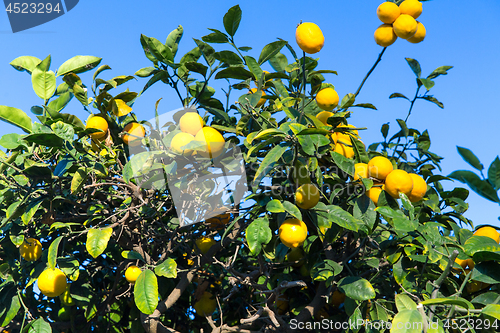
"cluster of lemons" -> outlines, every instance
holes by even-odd
[[[426,33],[425,25],[415,20],[422,14],[422,3],[417,0],[404,0],[399,6],[392,2],[388,1],[380,4],[377,10],[377,16],[384,23],[375,30],[374,37],[377,44],[383,47],[387,47],[393,44],[397,39],[399,37],[413,43],[419,43],[424,40]]]
[[[170,148],[177,153],[187,157],[197,154],[207,158],[216,158],[223,152],[225,144],[225,140],[221,133],[213,127],[205,126],[205,123],[202,117],[196,112],[187,112],[179,119],[179,125],[181,132],[177,134],[172,138]],[[193,141],[200,142],[200,145],[203,150],[193,151],[195,150],[184,147]]]
[[[383,156],[375,156],[367,163],[359,163],[355,164],[355,171],[354,180],[358,180],[361,178],[370,178],[374,180],[374,184],[370,189],[366,191],[366,194],[377,206],[380,193],[385,190],[392,198],[398,199],[400,193],[404,193],[411,202],[418,202],[423,198],[427,191],[427,184],[423,178],[419,175],[414,173],[409,173],[403,170],[398,169],[394,169],[393,165],[389,159]]]
[[[495,228],[491,227],[481,227],[474,232],[472,236],[482,236],[487,237],[493,239],[496,243],[500,243],[500,234]],[[464,259],[458,259],[458,257],[455,261],[461,268],[456,267],[452,268],[456,271],[460,272],[460,274],[465,273],[466,276],[470,271],[474,269],[475,263],[472,258]],[[484,289],[489,288],[490,284],[474,280],[471,280],[466,286],[466,290],[471,294]]]
[[[100,131],[91,133],[90,134],[92,141],[92,147],[95,152],[99,150],[97,143],[105,141],[109,134],[109,128],[108,123],[103,116],[95,115],[91,115],[86,122],[86,129],[95,129]],[[145,128],[140,124],[136,122],[129,122],[123,129],[122,139],[125,144],[132,147],[140,145],[142,140],[145,136]],[[133,111],[132,108],[128,106],[125,102],[119,99],[113,100],[113,105],[112,112],[119,117],[124,116]]]

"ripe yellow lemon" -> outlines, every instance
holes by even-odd
[[[279,232],[278,234],[281,241],[284,245],[290,248],[295,248],[301,245],[305,240],[307,236],[307,227],[305,223],[295,218],[293,218],[284,221],[279,228]]]
[[[372,187],[368,190],[367,190],[365,194],[374,202],[375,206],[377,206],[379,197],[383,189],[381,183],[374,183]]]
[[[494,240],[498,243],[500,242],[500,235],[496,229],[492,227],[486,226],[488,227],[482,227],[475,231],[473,235],[476,236],[483,236],[488,237]]]
[[[231,217],[230,213],[226,213],[224,214],[218,215],[210,218],[205,221],[208,223],[209,223],[210,227],[217,229],[220,229],[230,222]]]
[[[70,285],[67,285],[67,286],[64,292],[60,295],[59,294],[59,298],[61,302],[64,306],[73,306],[75,303],[70,293]]]
[[[42,253],[42,246],[39,240],[38,240],[34,238],[27,238],[20,247],[19,250],[21,257],[28,261],[35,261],[39,259],[41,257]]]
[[[416,0],[405,0],[399,5],[399,9],[401,14],[407,14],[411,16],[416,19],[421,15],[423,8],[422,9],[422,4],[420,1]]]
[[[406,39],[410,38],[415,35],[415,34],[417,30],[417,23],[415,19],[411,16],[407,14],[401,14],[396,20],[393,24],[394,31],[397,36],[401,38]]]
[[[413,187],[408,197],[409,198],[411,202],[417,202],[421,200],[425,195],[427,191],[427,184],[424,179],[420,176],[416,174],[412,173],[409,174],[413,181]]]
[[[47,268],[42,272],[38,278],[37,282],[39,290],[47,297],[56,297],[62,294],[66,289],[67,283],[65,274],[61,270],[57,268],[53,269]]]
[[[374,34],[374,38],[377,44],[383,47],[387,47],[393,44],[397,39],[397,37],[391,24],[382,24],[376,29]]]
[[[325,125],[328,125],[327,120],[330,117],[334,115],[334,113],[327,111],[322,111],[316,115],[316,118],[320,121]]]
[[[307,22],[299,25],[296,30],[296,41],[299,47],[305,52],[309,54],[313,54],[320,51],[324,45],[324,37],[322,32],[320,28],[314,23]]]
[[[87,120],[86,129],[92,128],[93,129],[98,129],[102,131],[103,132],[95,132],[90,134],[91,138],[99,140],[104,138],[106,136],[108,129],[108,124],[104,118],[99,116],[93,116]]]
[[[202,254],[206,254],[215,243],[216,245],[216,241],[209,237],[203,236],[199,238],[195,241],[195,242],[197,246]]]
[[[195,303],[194,308],[196,312],[199,316],[206,316],[210,315],[215,311],[217,303],[215,299],[211,293],[206,291],[205,291],[200,299]]]
[[[467,266],[470,270],[474,269],[475,265],[474,261],[472,260],[474,259],[469,258],[466,260]]]
[[[170,145],[172,150],[176,152],[185,156],[190,156],[194,153],[192,149],[183,149],[184,145],[185,146],[195,139],[195,137],[189,133],[182,132],[177,134],[172,138],[171,145]]]
[[[369,176],[380,180],[384,180],[387,176],[389,173],[393,171],[393,166],[391,162],[388,158],[381,156],[377,156],[373,158],[368,162],[368,172]]]
[[[125,276],[126,280],[130,283],[134,283],[142,272],[142,270],[138,267],[134,265],[132,265],[127,268],[125,272]]]
[[[339,98],[338,94],[333,88],[329,87],[323,89],[318,92],[316,96],[316,100],[318,107],[322,109],[323,110],[330,111],[332,110],[337,106],[339,102]]]
[[[182,132],[188,133],[194,136],[198,131],[202,129],[205,124],[203,118],[196,112],[187,112],[180,118],[179,122],[180,128]]]
[[[297,206],[303,209],[309,209],[314,207],[319,202],[320,196],[319,189],[315,185],[311,184],[304,184],[298,188],[295,194],[295,202]]]
[[[263,105],[264,103],[265,105],[266,100],[263,96],[267,95],[266,94],[265,92],[261,90],[261,95],[262,97],[261,97],[256,105],[256,107],[259,107]],[[257,92],[258,90],[257,88],[253,88],[251,89],[250,90],[250,91],[252,94]]]
[[[336,127],[339,128],[348,128],[350,133],[354,134],[357,137],[359,137],[358,130],[354,129],[356,128],[354,125],[350,124],[340,124]]]
[[[479,291],[490,287],[490,284],[477,281],[473,280],[473,281],[467,284],[466,286],[466,290],[467,290],[470,295]]]
[[[380,20],[384,23],[388,24],[392,24],[400,15],[400,9],[395,3],[391,2],[384,2],[378,6],[377,11],[377,15]]]
[[[360,179],[361,178],[368,178],[368,165],[365,163],[356,163],[355,166],[354,176],[353,179],[356,180]]]
[[[203,142],[206,151],[200,151],[198,152],[201,156],[206,157],[214,158],[220,155],[224,151],[225,140],[221,133],[215,129],[211,127],[204,127],[196,134],[195,139],[197,141]]]
[[[352,142],[350,136],[346,134],[340,132],[336,132],[332,134],[332,138],[335,143],[334,150],[336,152],[342,155],[347,158],[353,158],[355,154],[354,150],[352,147]]]
[[[417,22],[417,30],[414,36],[407,39],[409,42],[414,43],[418,43],[422,42],[425,39],[426,35],[426,30],[424,26],[421,22]]]
[[[455,268],[452,268],[456,271],[462,271],[463,268],[465,270],[467,267],[468,263],[468,259],[463,260],[456,258],[455,261],[458,265],[462,267],[462,269],[453,267]]]
[[[124,129],[125,134],[123,135],[122,139],[125,144],[134,147],[132,146],[137,146],[141,144],[142,137],[143,139],[145,135],[145,129],[141,124],[134,122],[130,122],[132,123],[127,124]]]
[[[389,193],[393,198],[399,198],[399,194],[403,193],[408,196],[410,194],[413,187],[413,180],[406,171],[402,170],[394,170],[388,174],[385,180],[385,191]]]

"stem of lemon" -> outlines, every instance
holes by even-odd
[[[371,68],[365,76],[357,90],[355,94],[355,97],[357,97],[366,81],[381,60],[382,57],[387,47],[384,47],[373,66]]]

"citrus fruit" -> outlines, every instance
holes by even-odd
[[[412,173],[409,174],[413,181],[413,187],[408,197],[411,202],[417,202],[421,200],[425,195],[427,191],[427,184],[424,179],[420,176],[416,174]]]
[[[288,297],[284,294],[280,294],[276,299],[275,305],[277,310],[278,314],[281,315],[285,314],[288,310],[289,306],[289,301]]]
[[[211,225],[209,226],[216,229],[220,229],[224,227],[224,225],[228,224],[230,221],[231,216],[230,213],[224,213],[226,214],[221,214],[210,218],[205,221]]]
[[[407,14],[401,14],[396,20],[393,24],[394,31],[397,36],[404,39],[407,39],[415,35],[415,34],[417,30],[417,23],[415,19],[411,16]]]
[[[338,128],[342,128],[347,129],[345,128],[349,129],[350,134],[351,133],[357,137],[359,137],[359,135],[358,130],[354,129],[356,128],[354,125],[350,124],[340,124],[336,127]],[[343,134],[345,134],[344,132]]]
[[[210,315],[215,311],[217,303],[215,299],[211,293],[206,291],[205,291],[200,299],[194,304],[194,308],[197,314],[200,316]]]
[[[67,286],[64,292],[60,295],[59,294],[59,298],[61,302],[64,306],[73,306],[75,302],[74,301],[70,293],[70,285],[67,285]]]
[[[286,255],[285,260],[288,262],[293,262],[292,266],[295,267],[299,267],[303,265],[304,265],[305,261],[303,259],[305,255],[304,251],[299,247],[295,248],[292,248],[288,254]]]
[[[294,165],[292,172],[292,177],[296,186],[299,186],[311,183],[309,172],[306,165],[305,165],[298,159],[297,159]]]
[[[142,270],[138,267],[134,265],[132,265],[127,268],[125,272],[125,276],[126,280],[130,283],[134,283],[142,272]]]
[[[475,231],[473,235],[476,236],[483,236],[488,237],[494,240],[498,243],[499,243],[500,239],[500,235],[496,229],[492,227],[486,226],[488,227],[482,227]]]
[[[461,271],[466,269],[468,265],[468,259],[463,260],[456,258],[455,261],[462,269],[454,267],[453,269],[457,271]]]
[[[282,243],[286,246],[290,248],[295,248],[299,246],[303,243],[307,236],[307,227],[304,222],[299,220],[295,218],[293,218],[284,221],[279,228],[279,237]]]
[[[353,149],[352,146],[352,142],[350,136],[346,134],[339,132],[335,132],[332,136],[333,139],[335,143],[334,151],[342,155],[347,158],[353,158],[355,154]]]
[[[333,306],[337,308],[345,301],[346,297],[346,295],[338,290],[335,290],[332,294],[331,298],[331,302],[330,302]]]
[[[172,150],[187,157],[187,156],[191,156],[193,154],[193,150],[191,149],[184,149],[183,147],[185,146],[195,139],[195,138],[192,134],[183,132],[180,132],[173,137],[170,145]]]
[[[47,268],[39,276],[37,281],[38,287],[42,294],[48,297],[56,297],[62,294],[66,289],[67,283],[65,274],[61,270],[57,268],[53,269]]]
[[[394,31],[392,25],[388,24],[382,24],[375,30],[374,34],[374,38],[377,44],[383,47],[387,47],[391,45],[397,40],[397,36]]]
[[[69,321],[70,319],[70,312],[64,307],[62,307],[58,312],[58,319],[61,321]]]
[[[124,143],[130,146],[137,146],[141,144],[142,138],[144,138],[145,134],[145,128],[140,124],[135,122],[131,122],[125,126],[124,131],[127,133],[123,135],[122,139]]]
[[[195,242],[197,246],[202,254],[206,254],[215,243],[216,245],[216,241],[209,237],[203,236],[199,238],[195,241]]]
[[[295,202],[297,206],[303,209],[309,209],[315,206],[319,202],[320,196],[319,189],[315,185],[311,184],[304,184],[298,188],[295,194]]]
[[[416,0],[405,0],[399,5],[399,9],[402,15],[403,14],[407,14],[411,16],[415,19],[416,19],[421,15],[423,8],[422,9],[422,4],[420,1]]]
[[[380,180],[384,180],[387,176],[389,173],[393,171],[393,166],[391,162],[388,158],[381,156],[376,156],[371,159],[368,163],[368,172],[369,176]]]
[[[98,129],[102,131],[103,132],[95,132],[90,134],[91,138],[99,140],[104,138],[106,136],[108,129],[108,124],[104,118],[99,116],[93,116],[87,120],[86,129]]]
[[[214,158],[220,155],[224,151],[225,140],[221,133],[215,129],[211,127],[204,127],[196,134],[195,139],[197,141],[203,142],[204,147],[207,151],[200,151],[198,152],[201,156],[206,157]]]
[[[330,117],[334,115],[334,113],[327,111],[322,111],[316,115],[316,118],[320,121],[325,125],[328,125],[327,120]]]
[[[474,261],[472,260],[474,259],[468,258],[466,261],[467,266],[470,270],[474,269],[475,265]]]
[[[312,54],[319,52],[322,48],[324,44],[324,37],[322,31],[315,23],[306,22],[299,25],[296,30],[296,41],[298,45],[305,53]]]
[[[263,105],[263,103],[264,105],[266,101],[267,100],[261,97],[256,105],[256,107],[259,107]],[[258,90],[257,88],[253,88],[251,89],[250,90],[250,91],[252,94],[257,92]],[[265,92],[261,90],[261,96],[265,96],[266,94]]]
[[[384,23],[388,24],[392,24],[400,15],[400,9],[395,3],[391,2],[384,2],[378,6],[377,11],[377,15],[380,20]]]
[[[28,261],[35,261],[39,259],[41,257],[42,253],[42,246],[39,240],[32,238],[27,238],[20,247],[19,250],[20,254],[22,258]]]
[[[394,170],[388,174],[385,180],[385,191],[389,193],[393,198],[399,198],[399,193],[403,193],[408,196],[411,192],[413,187],[413,182],[412,178],[406,171],[402,170]]]
[[[302,277],[309,278],[310,278],[310,271],[307,266],[308,265],[302,265],[301,267],[300,265],[299,273],[300,273]]]
[[[198,113],[194,112],[187,112],[180,118],[179,123],[181,131],[185,133],[188,133],[194,136],[195,135],[202,129],[205,124],[203,119]]]
[[[376,206],[378,205],[378,200],[381,193],[383,189],[382,190],[382,186],[375,186],[377,185],[381,185],[381,183],[377,183],[379,184],[375,184],[368,190],[367,190],[365,194],[373,201]]]
[[[484,289],[489,288],[490,284],[473,280],[466,285],[466,289],[470,295]]]
[[[355,166],[354,175],[353,179],[356,180],[357,180],[361,178],[368,178],[368,165],[365,163],[356,163]]]
[[[426,34],[426,30],[424,26],[421,22],[417,22],[417,30],[413,37],[408,38],[407,40],[412,43],[418,43],[422,42],[425,38]]]
[[[339,102],[339,98],[338,94],[333,88],[329,87],[323,89],[318,92],[315,99],[319,108],[323,110],[330,111],[334,109],[338,104]]]

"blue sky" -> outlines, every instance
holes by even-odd
[[[473,169],[458,156],[456,145],[472,149],[486,167],[499,155],[498,144],[500,133],[497,129],[500,119],[497,97],[500,86],[500,68],[497,64],[500,54],[500,45],[497,40],[497,34],[500,29],[500,2],[493,0],[466,1],[462,0],[436,0],[423,3],[424,11],[419,19],[426,26],[427,36],[424,42],[414,45],[400,39],[386,51],[382,61],[365,85],[356,102],[373,103],[379,110],[358,109],[354,112],[350,122],[359,127],[368,127],[361,135],[365,144],[381,140],[380,128],[383,123],[390,122],[391,126],[397,127],[396,118],[405,118],[409,106],[402,99],[388,100],[392,91],[414,96],[415,78],[404,58],[408,57],[418,59],[425,76],[438,66],[447,65],[455,66],[448,75],[437,78],[431,93],[445,105],[444,111],[425,101],[418,101],[407,125],[420,130],[429,129],[432,142],[431,150],[444,158],[442,164],[444,176],[458,169]],[[223,30],[222,19],[224,14],[236,1],[203,1],[179,2],[152,0],[146,1],[104,1],[82,1],[70,12],[50,22],[23,32],[13,34],[5,12],[0,13],[0,36],[2,47],[0,54],[0,104],[19,108],[31,115],[30,107],[41,102],[32,90],[29,74],[16,72],[8,63],[21,55],[31,55],[42,59],[51,53],[53,71],[66,60],[76,55],[90,55],[102,57],[102,64],[109,64],[113,70],[104,73],[103,78],[133,74],[139,69],[150,65],[141,48],[139,38],[141,33],[164,41],[168,34],[180,24],[184,27],[184,36],[179,48],[178,56],[195,47],[192,38],[198,38],[209,33],[208,28]],[[320,58],[320,68],[338,70],[338,76],[326,76],[341,96],[354,91],[382,49],[373,41],[373,32],[380,23],[376,16],[376,9],[381,0],[346,1],[331,0],[308,3],[301,1],[263,1],[239,2],[244,14],[235,40],[238,46],[252,46],[251,56],[258,57],[262,47],[279,37],[289,41],[296,47],[294,34],[296,25],[301,21],[314,22],[320,26],[326,38],[324,49],[314,56]],[[149,89],[134,105],[134,110],[143,120],[154,117],[154,103],[161,97],[159,113],[181,108],[178,98],[167,86],[158,84]],[[472,193],[469,198],[470,209],[466,214],[476,225],[491,224],[499,226],[500,206]],[[87,115],[74,100],[65,110],[85,119]],[[123,85],[133,91],[140,91],[146,81],[141,79]],[[0,135],[18,130],[3,121],[0,125]],[[83,82],[90,86],[91,74],[82,74]]]

